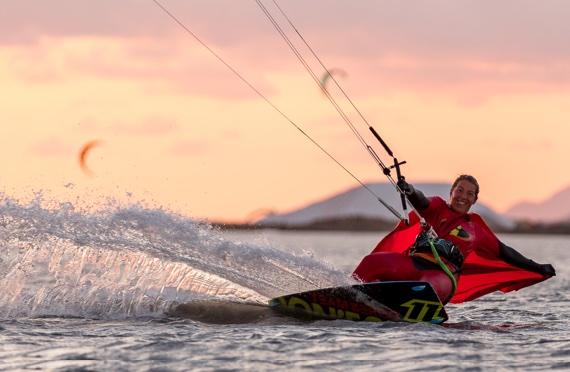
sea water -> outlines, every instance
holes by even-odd
[[[69,204],[44,207],[39,199],[26,204],[3,197],[0,208],[0,370],[292,370],[315,369],[342,370],[426,370],[431,368],[454,370],[533,370],[570,369],[569,275],[570,255],[570,236],[502,235],[501,240],[537,261],[552,263],[558,271],[555,278],[518,292],[488,295],[476,301],[446,307],[451,320],[444,325],[393,323],[359,323],[339,320],[306,322],[275,314],[264,306],[269,298],[287,293],[353,283],[349,273],[384,233],[248,231],[220,231],[198,221],[163,210],[146,208],[139,205],[110,207],[102,212],[80,212]],[[181,317],[172,310],[184,302],[197,305]]]

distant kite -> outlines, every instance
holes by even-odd
[[[324,73],[321,79],[321,87],[323,91],[323,94],[327,95],[325,94],[329,91],[327,91],[326,85],[328,81],[331,77],[332,75],[336,75],[341,77],[344,78],[348,76],[348,74],[343,70],[338,68],[334,68],[329,70]]]
[[[86,162],[87,155],[93,147],[94,147],[98,146],[102,144],[102,142],[98,140],[92,140],[83,145],[79,153],[79,161],[81,169],[88,175],[93,175],[93,172],[87,167]]]

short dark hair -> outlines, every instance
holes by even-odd
[[[455,179],[451,188],[450,193],[451,194],[460,181],[466,181],[474,185],[476,188],[475,195],[477,199],[479,197],[478,196],[480,188],[478,182],[475,177],[474,177],[470,175],[462,174]]]

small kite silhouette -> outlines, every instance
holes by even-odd
[[[339,68],[332,68],[324,73],[321,79],[321,86],[322,90],[325,96],[328,91],[326,87],[328,80],[334,75],[344,78],[348,76],[348,74],[343,70]]]
[[[84,173],[91,176],[93,173],[88,167],[86,163],[86,160],[87,156],[91,149],[102,144],[103,143],[99,140],[92,140],[83,145],[80,150],[79,155],[79,160],[80,166]]]

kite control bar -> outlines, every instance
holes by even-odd
[[[369,125],[369,129],[377,140],[378,140],[387,153],[393,160],[393,165],[388,167],[387,167],[382,164],[381,163],[383,172],[389,178],[391,174],[391,169],[396,169],[397,181],[398,182],[405,180],[405,178],[401,172],[401,165],[406,164],[406,161],[399,162],[387,144],[373,127]],[[404,212],[404,215],[406,215],[407,206],[406,201],[406,197],[404,193],[398,188],[400,195],[402,204],[402,208]],[[408,223],[407,218],[404,216],[404,220]]]

